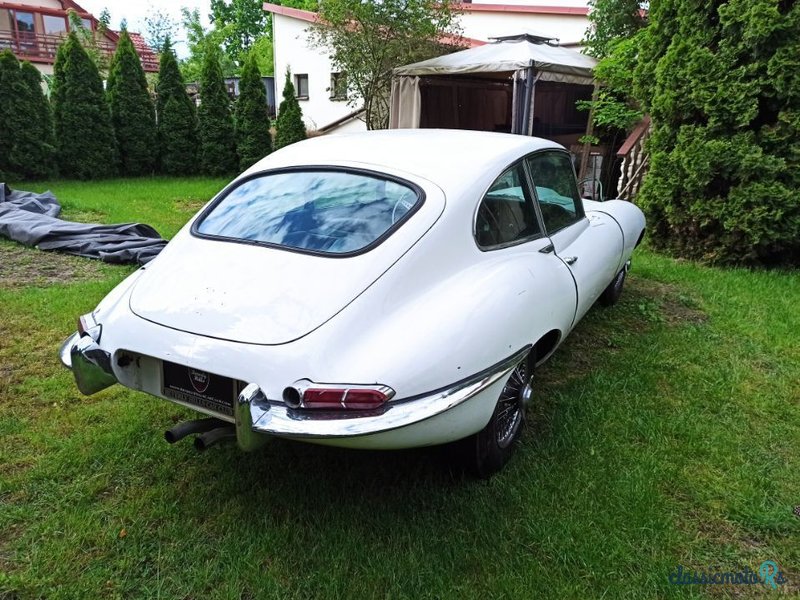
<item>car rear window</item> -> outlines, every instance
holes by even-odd
[[[304,170],[262,174],[244,181],[230,191],[201,217],[194,230],[201,235],[279,246],[297,250],[331,254],[349,254],[367,249],[391,233],[422,201],[421,191],[405,183],[378,175],[334,170]]]

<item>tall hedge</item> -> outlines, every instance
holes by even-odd
[[[56,87],[53,98],[59,170],[62,177],[84,179],[107,177],[115,174],[117,160],[116,147],[109,108],[105,98],[102,80],[96,66],[80,43],[75,32],[71,32],[56,57],[54,82]]]
[[[121,173],[128,175],[145,175],[153,172],[157,154],[155,113],[141,61],[127,31],[122,30],[117,47],[112,59],[106,87],[119,158]]]
[[[636,93],[653,118],[654,130],[649,144],[650,170],[638,199],[648,213],[651,238],[657,246],[684,256],[722,263],[800,264],[800,46],[800,3],[774,0],[659,0],[651,3],[650,24],[644,33],[636,76]]]
[[[239,84],[240,94],[236,104],[236,127],[240,170],[244,170],[268,154],[272,151],[272,144],[266,94],[259,70],[255,53],[251,51],[247,56],[244,63]]]
[[[200,85],[200,105],[198,111],[198,119],[200,150],[200,164],[204,173],[211,175],[225,175],[237,171],[239,164],[236,147],[235,129],[230,107],[230,100],[227,93],[220,61],[219,48],[209,43],[204,54]]]
[[[43,93],[41,76],[38,70],[28,62],[20,63],[8,49],[0,53],[0,140],[0,180],[19,179],[31,180],[53,175],[55,171],[54,159],[55,147],[52,117],[49,105]]]
[[[285,80],[281,102],[278,109],[278,113],[276,123],[275,149],[281,148],[293,143],[306,139],[306,130],[302,115],[302,110],[296,97],[295,90],[291,80],[290,72],[287,70],[285,76]]]
[[[160,55],[159,75],[156,90],[156,108],[158,128],[159,164],[161,172],[173,175],[187,175],[197,171],[197,127],[195,105],[189,96],[173,50],[168,40]]]

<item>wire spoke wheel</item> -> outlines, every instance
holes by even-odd
[[[454,443],[453,447],[458,453],[466,468],[477,477],[485,479],[500,471],[510,458],[516,448],[515,443],[522,433],[526,410],[532,399],[533,394],[532,379],[534,362],[534,356],[529,354],[512,369],[496,401],[491,418],[484,428],[475,434]]]
[[[524,420],[524,412],[527,399],[526,394],[530,394],[530,377],[528,361],[524,359],[513,371],[500,395],[495,415],[496,423],[496,440],[499,448],[506,448],[515,440]]]

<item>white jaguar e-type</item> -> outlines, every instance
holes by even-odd
[[[620,294],[633,250],[642,239],[646,222],[639,208],[622,199],[598,203],[581,199],[568,152],[553,142],[518,135],[446,130],[396,130],[314,138],[279,150],[240,175],[195,216],[152,262],[135,272],[80,321],[79,331],[64,341],[60,359],[73,371],[79,390],[89,395],[116,383],[186,406],[213,417],[183,423],[165,433],[170,442],[196,432],[199,449],[231,436],[243,450],[255,449],[271,436],[356,448],[387,449],[437,445],[456,441],[476,474],[487,476],[505,465],[520,434],[526,408],[534,395],[532,369],[547,359],[596,300],[612,305]]]

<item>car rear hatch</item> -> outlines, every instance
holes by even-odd
[[[400,227],[378,245],[363,253],[345,257],[318,255],[259,245],[197,237],[185,228],[146,269],[135,285],[130,298],[130,308],[138,316],[167,327],[209,337],[253,344],[275,345],[287,343],[306,335],[333,317],[376,281],[431,228],[443,212],[445,201],[442,191],[428,182],[419,182],[425,190],[425,202]]]

